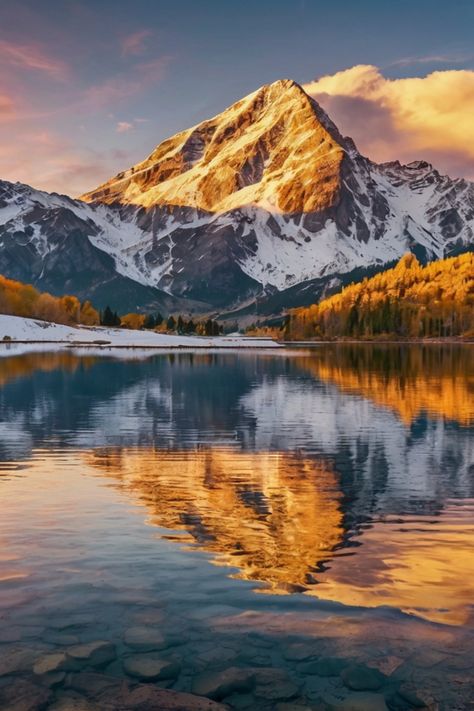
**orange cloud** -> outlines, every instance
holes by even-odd
[[[62,61],[51,57],[42,49],[38,46],[33,44],[27,45],[18,44],[4,40],[0,40],[0,64],[12,66],[44,73],[55,79],[64,80],[68,74],[67,65]]]
[[[392,79],[384,77],[378,68],[372,65],[358,65],[331,75],[325,76],[306,85],[305,90],[318,100],[338,125],[342,132],[352,136],[362,152],[377,161],[398,160],[408,161],[421,158],[430,160],[441,170],[455,175],[474,176],[474,71],[464,70],[437,71],[422,77]]]
[[[14,113],[14,103],[10,96],[4,94],[0,94],[0,119],[3,117],[11,118]]]
[[[135,32],[129,35],[122,40],[122,56],[135,56],[143,54],[146,49],[146,40],[152,36],[153,32],[147,29],[143,29]]]

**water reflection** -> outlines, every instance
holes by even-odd
[[[466,664],[474,652],[471,582],[474,572],[474,413],[472,349],[468,347],[322,346],[309,353],[263,355],[258,353],[154,355],[138,360],[76,356],[73,352],[0,358],[0,607],[5,630],[0,636],[0,660],[14,658],[11,645],[21,642],[30,656],[51,652],[66,641],[62,618],[77,620],[78,611],[90,621],[72,631],[81,643],[95,640],[98,634],[117,644],[117,659],[110,673],[120,678],[122,659],[131,653],[126,644],[127,627],[158,623],[171,640],[169,658],[179,655],[184,670],[174,687],[189,690],[195,669],[222,668],[224,654],[234,655],[237,664],[275,665],[290,670],[303,685],[298,659],[287,655],[286,645],[317,639],[318,656],[342,655],[400,668],[400,678],[417,679],[418,688],[437,688],[449,711],[469,697],[473,682]],[[320,684],[312,676],[315,687],[300,693],[300,703],[319,702]],[[257,631],[265,637],[263,649],[242,635]],[[344,697],[342,681],[330,681]],[[248,645],[250,657],[240,658]],[[183,646],[176,652],[177,634]]]
[[[302,592],[354,606],[372,607],[387,605],[429,620],[463,625],[471,617],[472,593],[470,581],[474,575],[474,506],[472,501],[448,501],[437,516],[405,516],[402,520],[389,517],[352,529],[347,526],[347,511],[339,477],[323,462],[300,455],[284,453],[243,453],[232,450],[206,448],[194,451],[120,450],[93,451],[86,455],[86,461],[109,477],[131,496],[140,500],[147,508],[149,524],[187,533],[189,537],[166,535],[170,540],[191,542],[214,555],[217,564],[239,567],[236,577],[265,583],[267,592]]]
[[[474,356],[472,347],[455,345],[429,346],[414,345],[409,347],[396,344],[374,345],[359,344],[334,346],[330,348],[315,349],[311,356],[299,364],[325,382],[334,382],[343,392],[360,394],[377,404],[394,410],[405,424],[410,425],[424,413],[437,417],[442,416],[466,426],[474,421]]]
[[[218,556],[217,562],[238,567],[240,571],[236,577],[266,582],[273,591],[298,591],[311,582],[318,568],[342,540],[343,530],[340,504],[342,496],[335,473],[324,463],[298,454],[281,452],[248,453],[227,449],[206,447],[195,451],[119,450],[91,452],[86,461],[119,481],[128,492],[137,497],[147,506],[150,522],[161,527],[188,531],[190,540]]]

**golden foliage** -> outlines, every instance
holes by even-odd
[[[468,336],[474,335],[474,254],[468,253],[459,256],[433,262],[423,267],[413,254],[406,254],[395,267],[357,284],[352,284],[338,293],[316,305],[291,311],[286,333],[287,338],[291,340],[310,338],[335,338],[339,337],[370,338],[388,336],[410,338]]]
[[[99,315],[89,301],[85,301],[82,305],[76,296],[67,295],[60,297],[56,297],[46,292],[42,293],[31,285],[27,285],[17,281],[12,280],[0,275],[0,313],[31,318],[37,318],[42,320],[65,324],[71,324],[82,323],[86,325],[99,325]]]
[[[139,330],[143,328],[145,320],[145,315],[136,313],[129,313],[120,317],[122,327],[129,329]]]

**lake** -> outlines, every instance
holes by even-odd
[[[0,361],[0,709],[50,709],[159,708],[148,700],[123,702],[125,689],[166,688],[209,696],[236,709],[367,709],[472,709],[474,636],[474,347],[467,345],[345,345],[265,352],[76,354],[70,350],[17,355],[12,349]]]

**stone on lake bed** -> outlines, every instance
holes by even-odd
[[[343,669],[340,675],[345,685],[349,688],[355,691],[375,691],[381,688],[388,678],[377,669],[368,667],[361,664],[352,664]]]
[[[255,670],[256,684],[256,688],[255,693],[258,697],[273,701],[286,701],[292,699],[298,695],[300,687],[291,678],[285,669],[275,668],[260,668]]]
[[[236,667],[231,667],[221,671],[204,672],[195,676],[192,682],[192,692],[200,696],[205,696],[212,699],[220,700],[235,693],[247,693],[253,690],[255,683],[255,672],[251,669]]]
[[[88,699],[69,696],[64,696],[48,707],[48,711],[102,711],[100,707],[96,704],[87,700]]]
[[[283,652],[283,656],[285,660],[290,661],[305,661],[311,659],[313,659],[318,656],[318,653],[307,645],[303,644],[296,643],[288,646]]]
[[[112,693],[106,693],[101,696],[99,704],[100,711],[114,711],[118,709],[129,711],[229,711],[229,707],[210,699],[188,693],[165,689],[150,684],[140,685],[132,689],[123,686]]]
[[[408,683],[403,683],[398,689],[398,695],[405,701],[409,703],[412,707],[417,708],[427,708],[432,699],[427,699],[423,692],[420,693],[412,684]],[[425,699],[421,698],[421,696],[425,696]]]
[[[127,628],[124,635],[124,641],[127,646],[133,649],[144,651],[148,651],[165,649],[169,645],[163,634],[158,630],[152,627],[140,626]]]
[[[388,711],[384,696],[380,694],[361,692],[356,692],[345,698],[341,699],[328,695],[323,698],[327,711]]]
[[[51,697],[51,693],[49,689],[43,686],[37,685],[27,680],[18,678],[13,680],[9,683],[0,687],[0,709],[7,711],[37,711],[46,707]]]
[[[44,642],[55,645],[64,646],[69,646],[76,645],[80,643],[80,638],[76,635],[52,631],[49,631],[44,634],[42,638]]]
[[[66,671],[71,669],[73,665],[67,654],[63,652],[59,652],[55,653],[49,653],[42,656],[33,664],[33,671],[36,675],[41,676],[58,672]]]
[[[39,654],[44,653],[44,651],[28,647],[15,647],[13,648],[7,647],[1,650],[0,655],[0,677],[9,675],[30,669],[38,658]]]
[[[95,672],[91,672],[85,671],[68,675],[66,682],[67,687],[75,692],[94,698],[104,693],[110,693],[114,688],[121,686],[122,680],[118,678]]]
[[[128,675],[136,678],[142,681],[153,681],[175,679],[179,676],[181,668],[179,663],[162,659],[152,655],[144,654],[142,655],[136,655],[126,658],[123,663],[124,670]]]
[[[339,676],[344,669],[349,666],[349,662],[343,658],[333,657],[325,657],[327,658],[322,658],[299,667],[299,671],[311,675],[316,675],[322,677],[326,677]]]
[[[81,644],[68,648],[67,653],[70,658],[78,662],[89,666],[96,667],[104,666],[110,663],[116,659],[116,648],[114,644],[106,641],[99,640],[87,643]]]

